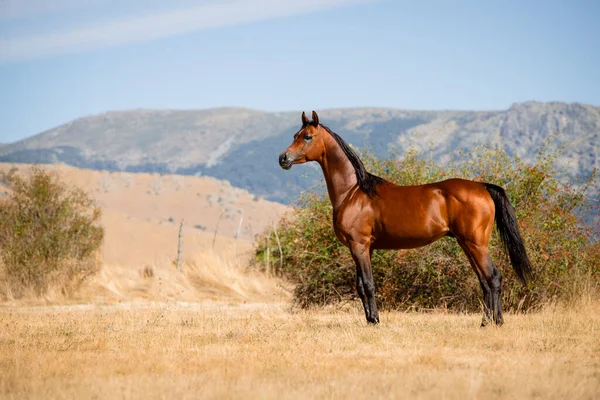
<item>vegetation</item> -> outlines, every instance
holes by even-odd
[[[0,276],[5,296],[19,297],[29,292],[39,295],[44,294],[50,286],[55,285],[66,295],[85,278],[97,271],[99,266],[96,255],[103,238],[103,228],[98,225],[101,214],[101,210],[87,194],[78,188],[69,188],[54,174],[45,171],[38,167],[32,167],[27,175],[16,174],[16,169],[2,175],[2,181],[9,189],[8,196],[0,200]]]
[[[598,355],[600,351],[600,308],[598,303],[582,303],[572,308],[554,307],[535,314],[510,316],[502,329],[479,330],[480,315],[460,316],[444,313],[416,313],[382,312],[382,323],[375,328],[368,327],[359,308],[288,311],[281,301],[255,303],[246,299],[237,301],[229,299],[207,303],[155,302],[85,308],[76,306],[0,308],[0,367],[0,399],[96,399],[141,398],[149,400],[175,398],[289,400],[312,399],[493,399],[593,400],[598,398]]]
[[[595,215],[585,200],[585,191],[593,180],[594,174],[580,185],[560,184],[560,172],[555,167],[556,152],[552,153],[545,147],[540,150],[535,163],[529,165],[498,148],[478,149],[475,157],[459,154],[445,167],[410,150],[400,161],[394,157],[382,161],[369,153],[363,155],[363,160],[371,172],[401,185],[421,184],[453,177],[459,177],[497,184],[505,188],[515,209],[527,250],[534,267],[534,279],[524,287],[516,278],[502,249],[496,232],[490,245],[492,258],[503,273],[503,298],[505,310],[528,311],[554,301],[568,301],[580,297],[581,293],[596,293],[600,284],[600,245],[592,238],[599,233],[581,219],[581,215]],[[342,302],[355,297],[355,267],[349,252],[336,238],[332,226],[332,210],[327,194],[304,193],[294,211],[283,218],[277,229],[280,244],[269,231],[257,240],[256,262],[259,267],[274,271],[296,284],[294,295],[296,303],[304,307]],[[456,311],[477,311],[481,309],[481,289],[466,257],[454,239],[444,238],[424,248],[405,251],[374,251],[372,259],[378,302],[384,308],[411,309],[445,308]],[[278,263],[281,252],[283,263]]]

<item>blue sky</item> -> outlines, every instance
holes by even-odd
[[[527,100],[581,102],[600,106],[600,1],[507,0],[501,1],[300,0],[171,0],[0,0],[0,142],[12,142],[83,116],[114,110],[141,108],[195,109],[224,106],[238,106],[273,111],[304,110],[370,106],[415,109],[506,109],[513,103]]]

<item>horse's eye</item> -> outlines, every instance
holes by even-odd
[[[310,141],[312,138],[313,137],[309,134],[306,134],[304,137],[304,138],[306,141]]]

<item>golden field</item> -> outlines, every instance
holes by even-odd
[[[412,314],[384,312],[380,326],[366,326],[357,303],[348,309],[309,311],[293,311],[285,301],[255,303],[229,302],[176,303],[130,302],[107,306],[10,307],[1,309],[0,354],[0,397],[6,399],[38,398],[43,399],[83,398],[162,399],[168,398],[239,399],[357,398],[444,399],[596,399],[600,394],[600,306],[582,303],[578,309],[549,310],[533,315],[508,315],[504,327],[479,328],[480,315]]]
[[[42,299],[9,299],[0,303],[0,399],[163,399],[167,398],[206,399],[390,398],[411,399],[600,399],[600,300],[586,297],[571,306],[549,306],[534,315],[505,315],[505,326],[480,328],[481,315],[461,315],[442,312],[422,313],[381,312],[381,325],[367,326],[359,302],[333,308],[301,311],[292,306],[289,286],[277,279],[247,268],[252,248],[251,236],[275,223],[286,209],[207,178],[105,173],[50,166],[95,197],[102,206],[106,239],[102,250],[103,268],[70,299],[52,292]],[[179,220],[184,219],[184,255],[183,274],[174,268]],[[242,236],[235,238],[241,215],[238,209],[244,209]]]

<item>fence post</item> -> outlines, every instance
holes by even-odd
[[[235,236],[234,245],[234,255],[236,266],[238,265],[237,254],[237,240],[240,234],[240,232],[243,222],[244,213],[244,209],[242,207],[241,211],[241,215],[237,231]]]
[[[182,258],[182,253],[183,233],[183,220],[182,218],[180,225],[178,240],[177,262],[177,270],[182,273],[182,264],[181,266]]]
[[[217,222],[216,227],[214,233],[212,244],[212,248],[214,249],[214,247],[217,235],[220,222],[223,216],[223,212],[222,211]]]

